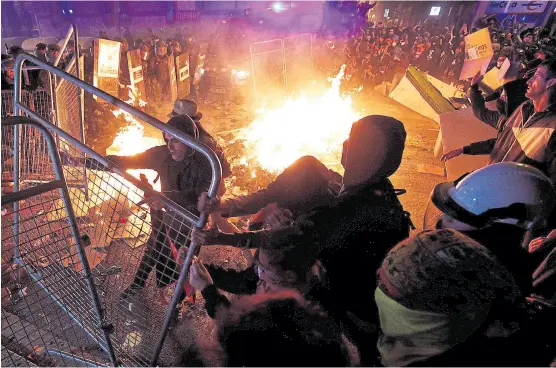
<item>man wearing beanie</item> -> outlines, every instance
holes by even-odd
[[[410,365],[429,366],[483,366],[526,365],[514,360],[526,350],[510,348],[515,341],[516,324],[520,321],[517,305],[524,299],[509,271],[484,247],[470,238],[452,229],[444,229],[433,231],[425,231],[400,243],[389,252],[378,271],[378,286],[375,293],[379,314],[381,334],[377,345],[385,366],[406,366]],[[528,359],[534,359],[527,353]]]

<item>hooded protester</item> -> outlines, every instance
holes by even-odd
[[[527,249],[532,233],[545,227],[548,218],[556,201],[556,193],[550,181],[539,169],[526,165],[508,162],[490,165],[466,175],[456,181],[438,184],[431,193],[431,199],[425,213],[424,229],[435,229],[452,228],[462,232],[480,243],[494,253],[511,273],[524,295],[529,295],[532,285],[531,275],[536,266],[529,255]]]
[[[340,175],[330,170],[316,158],[312,156],[304,156],[295,161],[280,174],[265,188],[247,195],[225,199],[215,210],[224,217],[235,217],[256,214],[251,225],[253,228],[264,223],[267,206],[274,204],[281,208],[288,208],[294,218],[313,209],[333,202],[339,190]]]
[[[378,271],[378,286],[374,294],[379,312],[381,334],[377,345],[385,366],[501,366],[530,365],[536,358],[523,353],[523,349],[516,349],[519,340],[516,324],[521,322],[520,303],[524,300],[511,274],[489,250],[470,238],[452,229],[444,229],[433,231],[425,231],[399,244],[389,252]]]
[[[317,209],[307,217],[315,225],[314,234],[321,249],[319,256],[327,274],[329,288],[334,295],[341,293],[349,296],[340,300],[333,310],[328,310],[331,314],[342,321],[352,339],[366,355],[360,356],[364,365],[374,364],[373,346],[369,346],[374,332],[372,325],[376,320],[376,306],[371,295],[363,290],[376,283],[376,276],[374,272],[389,249],[395,244],[408,236],[410,224],[408,213],[404,211],[397,196],[404,192],[393,188],[389,178],[399,168],[404,150],[406,134],[403,124],[399,121],[390,117],[380,116],[367,116],[353,124],[349,138],[344,144],[342,154],[342,164],[345,169],[342,189],[338,197],[332,202]],[[228,235],[219,234],[206,244],[228,244],[238,246],[258,247],[259,232]]]

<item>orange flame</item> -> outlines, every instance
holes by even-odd
[[[303,94],[296,98],[287,98],[281,107],[273,109],[262,108],[257,111],[258,116],[254,122],[240,133],[239,138],[246,140],[247,154],[247,160],[241,159],[242,163],[254,159],[258,161],[262,167],[270,172],[278,174],[300,157],[308,155],[314,156],[328,166],[338,171],[343,171],[340,164],[341,158],[342,143],[348,138],[351,127],[354,122],[361,118],[360,114],[353,109],[351,96],[340,94],[340,86],[345,73],[346,65],[343,65],[336,77],[327,79],[332,85],[319,96],[309,97]]]
[[[120,109],[111,112],[118,118],[121,114],[128,123],[128,125],[120,129],[113,141],[112,145],[108,148],[107,153],[123,156],[132,156],[143,152],[150,148],[163,144],[161,140],[144,136],[144,126],[132,115]],[[144,174],[157,191],[161,191],[160,182],[154,183],[157,173],[151,170],[128,170],[126,171],[138,179],[140,174]],[[129,100],[124,102],[134,107],[136,103],[142,108],[147,103],[138,97],[138,91],[133,86],[129,86],[129,93],[128,91]]]

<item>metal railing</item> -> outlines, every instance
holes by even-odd
[[[255,95],[273,95],[276,91],[284,90],[286,86],[286,75],[284,57],[284,43],[282,39],[277,39],[254,43],[250,45],[250,54],[252,69],[253,86]]]
[[[57,125],[64,130],[68,132],[85,144],[85,136],[83,108],[84,98],[83,89],[73,84],[67,83],[66,79],[56,79],[55,89],[57,106]],[[75,46],[75,52],[72,58],[65,67],[66,72],[82,80],[80,64],[84,61],[80,56],[78,38],[78,28],[73,24],[69,29],[65,38],[59,55],[53,66],[59,66],[62,55],[71,39],[73,39]]]
[[[83,264],[91,266],[106,326],[111,326],[110,338],[116,360],[129,365],[156,365],[162,352],[164,357],[180,353],[164,342],[171,322],[173,313],[180,299],[192,259],[199,247],[190,241],[190,229],[194,226],[203,227],[206,221],[206,215],[196,216],[161,194],[151,189],[148,184],[129,174],[86,146],[76,138],[37,114],[23,103],[20,83],[15,86],[14,112],[25,114],[55,134],[58,144],[57,149],[63,151],[63,156],[68,158],[62,168],[67,181],[79,180],[81,171],[86,170],[88,198],[77,188],[72,188],[69,192],[71,211],[64,211],[57,201],[45,210],[52,222],[68,216],[74,216],[78,225],[78,237],[89,241]],[[203,144],[116,98],[74,77],[29,55],[21,55],[16,59],[15,80],[19,80],[23,61],[28,60],[49,71],[67,83],[71,83],[164,132],[170,134],[208,159],[212,170],[209,196],[215,196],[221,177],[221,166],[215,153]],[[22,247],[19,201],[14,201],[13,247]],[[20,148],[18,142],[14,146],[14,193],[20,192]],[[121,294],[129,284],[145,290],[132,297],[132,304],[122,304]],[[158,212],[141,206],[147,196],[154,197],[164,205],[164,212]],[[156,296],[156,287],[177,290],[173,294],[168,306]],[[73,318],[87,329],[94,329],[94,321],[83,313],[73,313]],[[181,269],[172,251],[176,248],[188,244],[189,248]],[[80,269],[68,261],[70,272],[83,272],[86,267]],[[151,268],[156,268],[157,280],[149,279]],[[20,137],[20,128],[14,125],[14,137]],[[67,290],[68,286],[52,292],[55,296]],[[76,256],[70,253],[66,258],[72,259]]]
[[[30,108],[44,118],[54,123],[80,140],[84,143],[85,139],[83,113],[83,91],[74,85],[66,83],[64,79],[57,79],[48,71],[36,65],[25,65],[24,70],[26,75],[35,72],[45,73],[46,79],[39,75],[35,76],[43,81],[43,88],[31,91],[22,90],[22,98]],[[33,129],[23,128],[21,132],[22,148],[20,166],[20,180],[23,185],[32,185],[51,180],[55,174],[42,164],[45,160],[38,159],[39,152],[43,157],[48,156],[48,148],[41,134],[33,135]],[[6,145],[2,149],[2,181],[13,181],[13,166],[6,156],[13,146],[13,140],[6,140]],[[2,91],[2,116],[14,116],[14,90]],[[80,79],[80,67],[83,62],[79,57],[79,51],[76,47],[76,53],[66,67],[66,71]],[[69,29],[59,56],[53,65],[58,66],[65,49],[72,38],[77,46],[78,42],[78,35],[76,26],[72,25]],[[87,185],[85,171],[78,181],[67,183],[72,187],[81,187],[87,196]],[[33,162],[30,161],[33,156]]]
[[[308,85],[306,84],[312,80],[313,66],[313,34],[307,33],[280,39],[276,39],[254,43],[250,45],[250,56],[251,60],[253,85],[255,94],[269,95],[271,96],[281,92],[292,91],[299,87]]]
[[[20,178],[22,183],[32,185],[38,182],[51,180],[55,175],[51,168],[46,169],[43,165],[44,160],[36,159],[40,156],[44,157],[48,155],[48,149],[43,137],[32,130],[25,127],[21,130],[22,142],[25,142],[21,153],[20,168]],[[48,119],[52,119],[53,108],[51,94],[46,90],[41,89],[33,91],[22,90],[22,99],[31,109],[44,118]],[[14,142],[13,137],[13,133],[9,134],[7,130],[6,137],[3,137],[1,160],[2,164],[2,182],[12,182],[14,178],[13,154],[12,156]],[[14,116],[14,90],[1,91],[2,105],[2,117]],[[34,157],[33,162],[30,162],[30,156]]]
[[[35,135],[41,134],[48,147],[49,161],[55,173],[55,179],[26,189],[19,190],[16,176],[13,193],[2,195],[3,206],[13,209],[2,217],[2,260],[10,260],[11,265],[2,265],[2,279],[13,283],[10,303],[2,302],[2,337],[15,339],[18,343],[33,350],[42,349],[58,350],[64,347],[64,342],[72,341],[74,358],[85,359],[84,345],[96,342],[101,349],[108,354],[111,363],[115,365],[115,359],[96,288],[80,236],[62,166],[54,138],[45,125],[40,124],[26,117],[10,117],[2,120],[2,129],[10,128],[17,132],[22,124],[35,131]],[[14,139],[14,164],[17,169],[19,162],[18,153],[19,139]],[[64,212],[64,216],[54,219],[50,215],[52,210]],[[76,273],[63,265],[65,261],[81,271]],[[67,365],[79,365],[71,358]],[[33,113],[39,119],[45,119]]]

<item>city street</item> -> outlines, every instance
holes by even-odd
[[[356,100],[356,105],[364,108],[366,114],[377,114],[395,117],[404,123],[407,133],[406,145],[401,167],[392,178],[395,188],[408,190],[400,198],[405,210],[409,211],[417,232],[422,229],[423,217],[431,191],[435,185],[443,181],[443,178],[437,175],[420,171],[437,172],[443,169],[442,163],[433,156],[433,149],[438,132],[438,126],[435,122],[412,111],[385,96],[373,92],[365,93],[363,90]],[[185,351],[195,341],[201,345],[209,340],[213,328],[212,321],[204,312],[204,302],[199,293],[195,306],[185,301],[180,322],[169,334],[162,358],[177,357],[170,351]],[[199,107],[203,114],[203,126],[216,137],[227,136],[227,132],[247,126],[252,120],[252,116],[244,107],[229,103],[224,104],[210,101],[200,101]],[[205,262],[231,268],[241,269],[246,267],[246,261],[237,249],[231,247],[215,246],[204,246],[199,257]],[[165,361],[166,364],[178,364],[178,362]],[[161,111],[159,118],[164,119]]]

